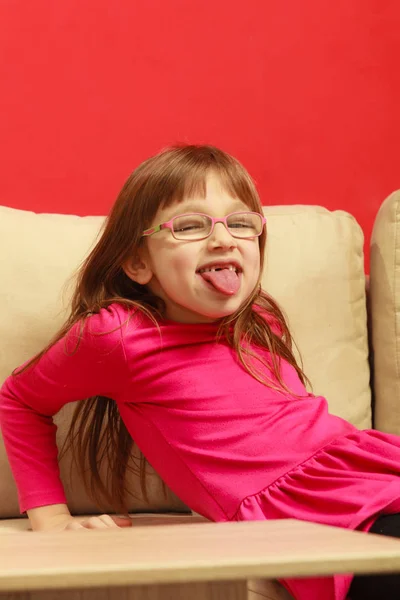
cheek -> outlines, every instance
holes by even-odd
[[[163,279],[166,284],[174,282],[179,278],[191,276],[195,274],[196,267],[196,263],[190,252],[178,252],[169,254],[165,253],[158,265],[158,271],[159,277]]]
[[[261,265],[261,261],[260,252],[258,245],[250,249],[245,259],[245,262],[247,262],[249,266],[252,265],[254,266],[254,271],[258,273],[256,274],[258,275]]]
[[[171,275],[187,274],[188,271],[192,270],[192,266],[190,261],[187,256],[177,255],[170,258],[169,262],[169,266],[171,270]]]

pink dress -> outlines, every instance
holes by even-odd
[[[294,518],[354,529],[368,529],[379,513],[400,512],[400,438],[371,430],[361,432],[343,419],[329,414],[326,399],[308,394],[292,367],[282,360],[281,366],[283,378],[293,394],[274,391],[261,384],[244,370],[233,351],[222,341],[216,342],[216,324],[181,324],[165,320],[160,322],[160,330],[141,314],[132,315],[123,307],[115,304],[88,319],[82,340],[76,350],[77,330],[76,326],[34,366],[18,376],[7,378],[0,392],[0,421],[6,447],[18,490],[21,511],[44,505],[66,502],[58,467],[54,425],[51,418],[65,403],[101,394],[115,400],[128,430],[149,461],[175,493],[195,511],[214,521],[254,520]],[[345,600],[352,577],[339,575],[334,577],[281,581],[297,600]]]

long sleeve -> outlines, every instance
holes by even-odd
[[[81,324],[76,325],[41,357],[39,361],[22,372],[7,378],[0,391],[0,424],[7,453],[17,487],[21,512],[39,506],[66,502],[63,487],[60,481],[56,440],[56,428],[52,418],[65,404],[97,395],[116,398],[126,384],[128,373],[123,345],[121,323],[118,306],[114,305],[87,319],[79,340]]]

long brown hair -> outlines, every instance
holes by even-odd
[[[142,163],[127,179],[107,219],[100,239],[82,265],[79,273],[68,320],[46,348],[26,366],[36,361],[76,323],[80,323],[82,333],[87,318],[114,302],[142,310],[156,322],[164,307],[162,301],[150,293],[146,288],[132,281],[125,273],[122,266],[128,259],[136,256],[138,249],[143,242],[142,232],[151,225],[158,209],[197,194],[206,197],[206,176],[211,172],[217,174],[227,192],[243,201],[253,211],[262,212],[262,207],[255,185],[247,172],[237,160],[213,146],[186,145],[169,148]],[[139,468],[130,466],[134,443],[120,416],[115,402],[105,397],[95,396],[77,404],[63,450],[71,447],[87,491],[100,507],[102,498],[111,504],[117,512],[127,512],[127,473],[131,470],[139,471],[142,491],[146,499],[145,474],[146,461],[141,454]],[[294,367],[303,383],[307,381],[292,352],[292,339],[283,314],[275,301],[260,286],[266,239],[266,229],[259,238],[261,266],[258,284],[246,303],[234,314],[222,320],[219,329],[219,335],[235,349],[242,364],[249,373],[267,386],[287,390],[280,373],[280,358],[285,359]],[[256,352],[256,347],[268,349],[270,356],[273,379],[266,379],[262,366],[267,363]],[[105,481],[99,472],[105,457],[109,466]],[[256,369],[250,357],[260,360],[261,368]]]

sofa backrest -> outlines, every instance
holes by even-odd
[[[314,394],[327,396],[331,411],[362,427],[370,427],[371,415],[362,231],[353,217],[342,211],[331,212],[321,207],[303,206],[265,207],[268,236],[263,286],[283,307],[302,357],[305,371],[312,383]],[[0,384],[18,366],[43,348],[65,319],[74,272],[95,242],[104,221],[104,217],[82,217],[54,214],[38,214],[0,206]],[[149,504],[141,497],[137,478],[132,482],[138,497],[132,500],[131,510],[185,510],[185,506],[171,492],[164,496],[162,486],[156,474],[149,477]],[[0,440],[0,518],[18,516],[17,496],[1,439]],[[71,479],[69,458],[61,462],[61,471],[71,511],[78,513],[96,512],[96,508],[88,498],[73,469]],[[70,404],[57,415],[59,444],[63,441],[73,408]]]

